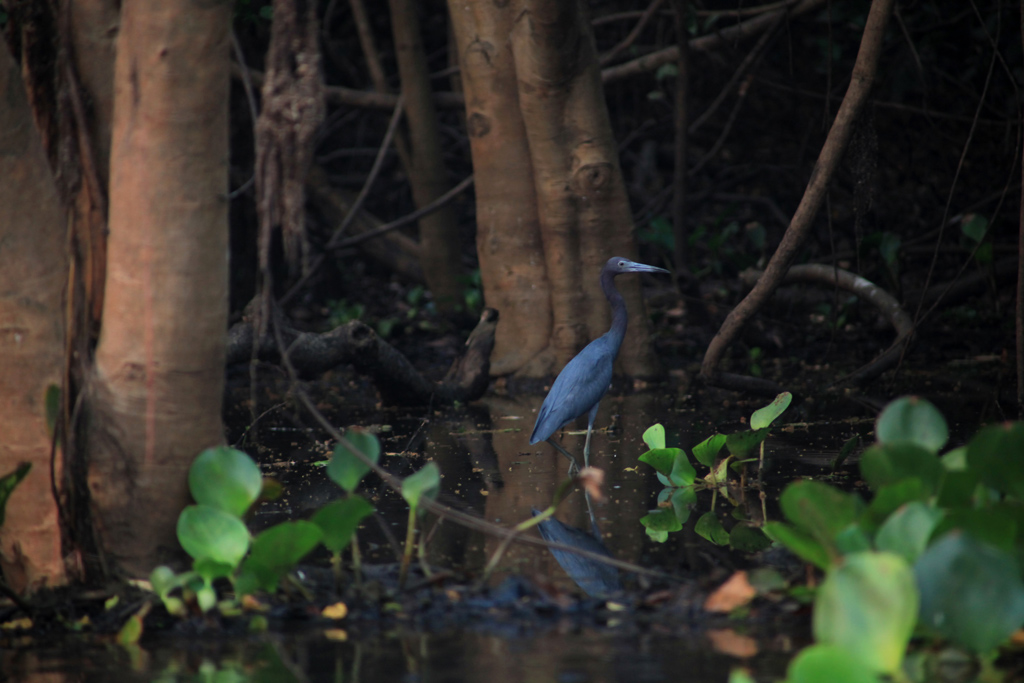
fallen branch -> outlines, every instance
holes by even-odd
[[[484,394],[489,382],[490,358],[498,316],[496,309],[484,309],[479,323],[469,337],[465,353],[456,361],[443,381],[437,384],[424,377],[404,355],[378,336],[371,328],[358,320],[349,322],[325,333],[309,333],[281,332],[291,364],[303,377],[315,377],[341,364],[352,364],[359,372],[371,376],[385,404],[402,405],[449,404],[476,400]],[[246,319],[232,327],[229,333],[227,364],[250,361],[254,341],[254,327],[250,320]],[[275,336],[266,335],[258,344],[257,357],[263,360],[279,360],[281,355]]]

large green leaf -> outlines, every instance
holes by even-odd
[[[801,650],[789,665],[785,683],[882,683],[882,678],[864,662],[841,646],[829,644],[817,644]]]
[[[913,571],[903,557],[890,553],[868,551],[846,556],[841,564],[829,571],[816,596],[813,617],[813,630],[817,642],[840,646],[869,669],[881,673],[893,673],[899,669],[916,622],[919,602]]]
[[[934,530],[944,516],[944,512],[921,501],[913,501],[895,511],[882,525],[877,532],[875,539],[877,549],[894,553],[903,557],[911,565],[925,549]]]
[[[855,522],[864,504],[856,495],[843,492],[838,489],[823,483],[811,480],[801,480],[789,485],[784,491],[780,499],[780,505],[786,518],[796,526],[805,530],[820,541],[832,544],[842,530]]]
[[[873,446],[865,451],[860,462],[861,475],[874,490],[908,479],[920,479],[930,495],[938,490],[941,481],[945,473],[945,469],[935,454],[917,444],[909,442],[899,442]]]
[[[1010,554],[978,541],[963,533],[953,532],[939,539],[918,558],[914,570],[921,593],[920,619],[922,626],[978,653],[987,653],[1006,641],[1012,633],[1024,625],[1024,586],[1017,561]]]
[[[639,520],[645,528],[648,536],[657,542],[663,542],[667,539],[668,533],[678,531],[682,529],[682,524],[678,519],[673,510],[666,508],[659,508],[650,512]]]
[[[435,499],[440,489],[440,472],[436,463],[430,462],[420,470],[404,479],[402,483],[401,494],[411,508],[418,509],[420,502],[423,497]]]
[[[729,533],[724,528],[721,522],[714,511],[709,511],[701,516],[697,521],[694,528],[695,532],[707,540],[718,545],[725,545],[729,543]]]
[[[245,525],[238,517],[213,506],[201,504],[187,507],[182,511],[177,524],[177,536],[181,545],[188,554],[196,560],[206,559],[221,564],[237,567],[248,550],[251,540],[250,534]]]
[[[340,553],[350,542],[361,521],[374,512],[375,508],[370,502],[360,496],[354,494],[348,498],[334,501],[324,506],[310,520],[322,530],[322,542],[327,549],[333,553]]]
[[[967,447],[967,458],[970,467],[978,472],[983,482],[999,491],[1012,494],[1020,498],[1024,498],[1024,422],[1014,422],[988,426],[981,430],[972,438]]]
[[[762,443],[768,435],[769,429],[766,427],[761,429],[742,432],[726,435],[726,446],[731,454],[740,459],[744,457]]]
[[[714,434],[692,448],[695,459],[705,466],[711,468],[714,464],[722,448],[725,444],[727,439],[726,435],[720,434]]]
[[[866,531],[870,532],[885,521],[893,512],[909,502],[921,500],[927,500],[930,496],[930,489],[919,478],[912,478],[902,480],[892,484],[887,484],[876,490],[875,495],[859,522]]]
[[[665,429],[663,425],[659,424],[655,424],[648,428],[644,433],[642,437],[643,441],[651,450],[661,449],[665,448]]]
[[[696,473],[682,449],[676,448],[659,448],[650,450],[641,455],[638,459],[654,468],[659,475],[659,480],[665,486],[687,486],[693,483]]]
[[[189,486],[193,497],[198,504],[210,506],[220,509],[237,517],[241,517],[258,497],[262,486],[262,476],[256,463],[246,453],[224,446],[204,450],[193,463],[189,472]]]
[[[332,457],[327,467],[327,475],[343,489],[350,493],[355,491],[364,476],[370,471],[371,467],[350,448],[349,444],[368,461],[378,463],[380,456],[380,445],[376,436],[362,429],[352,428],[345,435],[348,443],[340,442],[335,446]]]
[[[948,511],[944,519],[938,524],[933,532],[933,537],[938,538],[953,530],[963,531],[975,540],[994,546],[1008,552],[1013,552],[1018,530],[1017,518],[1004,506],[1000,505],[989,508],[956,508]]]
[[[258,587],[270,592],[276,590],[279,580],[286,574],[294,569],[298,562],[321,542],[322,534],[320,527],[311,522],[301,520],[280,523],[261,532],[253,541],[252,550],[243,565],[242,572],[254,576]]]
[[[752,415],[750,421],[751,430],[758,430],[769,427],[789,406],[792,400],[792,394],[789,392],[783,392],[776,397],[769,405],[755,411]]]
[[[938,453],[947,442],[949,437],[946,421],[936,407],[927,400],[914,396],[900,398],[890,403],[879,416],[876,422],[876,439],[883,444],[912,443],[934,454]]]
[[[824,570],[829,568],[833,561],[828,549],[831,545],[827,546],[804,531],[781,522],[770,522],[765,524],[764,531],[769,538],[782,544],[799,557],[804,560]]]
[[[771,541],[760,528],[750,526],[746,524],[738,523],[732,529],[729,533],[729,544],[733,549],[751,553],[763,550],[771,545]]]

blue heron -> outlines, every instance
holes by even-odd
[[[546,440],[571,460],[570,473],[576,465],[576,459],[551,438],[556,431],[584,414],[588,414],[588,426],[584,449],[584,463],[589,466],[589,451],[593,427],[600,401],[607,391],[612,379],[614,362],[617,356],[627,328],[627,310],[622,296],[613,284],[615,276],[626,273],[670,273],[664,269],[631,261],[621,257],[612,257],[602,268],[600,279],[601,286],[612,308],[612,322],[609,331],[589,344],[565,366],[554,382],[540,409],[530,441],[531,445]]]

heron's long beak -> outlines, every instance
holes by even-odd
[[[670,271],[665,269],[653,266],[630,261],[629,260],[623,272],[650,273],[661,273],[670,274]]]

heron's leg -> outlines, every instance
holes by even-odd
[[[594,422],[598,411],[599,403],[598,401],[590,410],[588,416],[588,426],[584,450],[584,456],[585,466],[589,468],[589,452]]]
[[[579,471],[578,463],[573,455],[572,455],[554,440],[554,436],[547,438],[546,441],[554,447],[570,461],[568,474],[570,476]]]

